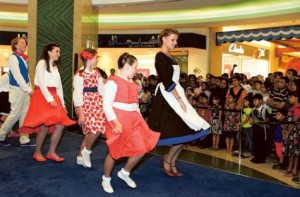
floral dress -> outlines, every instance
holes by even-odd
[[[299,156],[300,154],[300,143],[299,145],[300,137],[300,124],[295,124],[295,125],[292,131],[289,133],[285,142],[286,150],[286,156]],[[296,105],[298,106],[294,106],[288,111],[287,120],[288,122],[292,122],[294,116],[300,117],[300,108],[299,110],[300,104]]]
[[[80,72],[76,73],[76,75],[80,76],[73,79],[75,80],[83,80],[83,89],[84,90],[80,91],[83,96],[83,104],[82,106],[84,115],[86,119],[85,124],[82,128],[83,134],[87,134],[91,132],[95,134],[102,133],[106,132],[105,131],[105,120],[103,108],[103,99],[101,94],[98,90],[99,79],[100,81],[101,79],[101,75],[99,72],[95,71],[90,73],[83,71],[84,72]],[[74,91],[79,92],[75,90],[77,88],[76,86],[76,82],[74,82]],[[75,112],[78,113],[78,111]]]
[[[220,127],[218,129],[217,126],[219,122],[219,111],[223,109],[222,108],[220,105],[213,105],[212,108],[212,113],[211,128],[211,133],[216,134],[222,134],[221,122],[220,125],[219,123]]]
[[[238,124],[240,121],[240,112],[234,111],[228,111],[231,110],[237,110],[237,106],[235,105],[234,107],[230,107],[228,106],[224,109],[226,109],[224,112],[224,118],[225,116],[224,122],[223,129],[226,137],[234,137],[238,130]]]

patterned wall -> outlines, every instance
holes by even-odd
[[[64,92],[65,103],[70,115],[71,114],[72,100],[72,80],[73,40],[73,22],[74,4],[73,0],[37,0],[37,47],[36,45],[37,52],[37,61],[41,55],[41,51],[44,45],[50,42],[54,42],[61,46],[61,56],[60,60],[62,73],[61,72],[62,81]]]

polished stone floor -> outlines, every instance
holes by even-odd
[[[300,189],[300,185],[293,182],[290,177],[283,176],[284,173],[277,170],[272,169],[273,163],[272,158],[267,159],[266,163],[262,164],[254,164],[249,160],[253,157],[241,158],[239,154],[234,154],[227,152],[224,148],[217,151],[208,148],[204,149],[201,149],[196,146],[192,146],[186,145],[179,157],[179,161],[190,162],[201,165],[240,175],[262,180],[275,183],[293,187],[299,189]],[[166,154],[170,147],[158,147],[150,153],[154,154],[161,155]]]

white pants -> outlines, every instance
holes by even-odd
[[[11,104],[11,110],[7,118],[0,128],[0,140],[5,140],[6,136],[11,130],[17,121],[19,121],[19,127],[21,127],[25,118],[27,112],[29,107],[30,102],[30,98],[29,94],[17,88],[10,88],[9,91],[9,101]],[[24,133],[20,133],[20,143],[22,144],[26,143],[30,141],[29,136],[29,134]]]

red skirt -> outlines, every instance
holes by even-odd
[[[131,157],[140,155],[148,152],[154,148],[159,140],[160,134],[159,132],[155,132],[150,129],[145,121],[141,115],[141,114],[136,111],[132,111],[130,112],[121,110],[114,108],[117,118],[122,125],[122,132],[119,134],[114,133],[113,130],[114,126],[112,122],[106,121],[106,129],[105,134],[107,139],[106,142],[108,146],[110,155],[115,159],[118,159],[124,157]]]
[[[39,87],[37,87],[34,92],[32,96],[30,101],[30,105],[23,124],[19,130],[21,132],[32,134],[33,133],[40,133],[40,126],[45,125],[43,126],[49,127],[48,132],[52,134],[55,130],[55,125],[60,125],[69,126],[77,123],[70,119],[67,115],[59,97],[56,92],[56,88],[52,88],[48,87],[48,89],[57,104],[57,107],[53,107],[47,102],[42,93]]]

